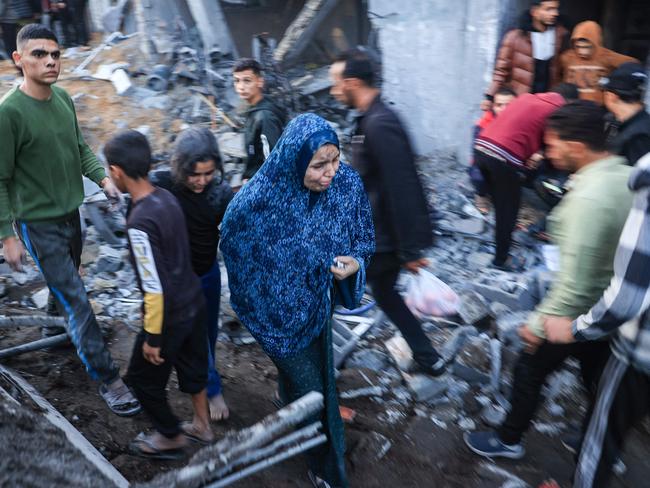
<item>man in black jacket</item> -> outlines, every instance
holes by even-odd
[[[635,63],[625,63],[600,82],[606,91],[604,101],[607,108],[614,116],[618,124],[618,132],[611,142],[611,151],[625,157],[630,165],[635,165],[640,158],[650,152],[650,115],[646,110],[643,100],[648,78],[642,65]]]
[[[352,142],[352,164],[362,177],[373,211],[376,240],[376,251],[368,270],[368,279],[378,304],[399,329],[412,350],[414,359],[421,371],[437,376],[445,371],[444,361],[432,346],[417,320],[409,310],[395,287],[401,268],[416,273],[429,262],[423,258],[423,250],[433,244],[433,232],[425,197],[416,169],[413,151],[406,132],[396,114],[384,104],[380,96],[380,90],[373,85],[376,78],[373,60],[367,52],[361,49],[354,49],[342,55],[331,67],[330,74],[333,84],[331,93],[336,99],[360,112]]]
[[[244,183],[252,177],[262,165],[282,134],[286,118],[286,112],[264,96],[264,79],[260,63],[253,59],[243,58],[236,63],[233,70],[234,87],[240,98],[249,104],[245,128],[245,149],[247,154],[246,165],[243,177]]]

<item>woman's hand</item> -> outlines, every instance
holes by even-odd
[[[330,270],[334,276],[338,280],[343,280],[353,275],[359,271],[360,266],[358,261],[354,258],[350,256],[339,256],[335,258],[335,262],[338,263],[338,267],[336,264],[331,266]]]

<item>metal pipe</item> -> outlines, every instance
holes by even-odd
[[[304,443],[300,444],[285,452],[271,457],[257,463],[212,484],[206,486],[205,488],[222,488],[253,474],[267,468],[296,455],[311,449],[316,446],[327,442],[327,436],[322,434],[317,437]]]
[[[8,348],[0,351],[0,360],[21,354],[63,344],[69,341],[69,336],[65,333],[34,341],[24,344]]]
[[[322,422],[315,422],[308,426],[293,433],[279,439],[268,446],[251,452],[244,455],[240,458],[236,460],[231,464],[216,472],[213,479],[220,478],[233,471],[237,468],[265,458],[279,451],[283,448],[293,443],[299,443],[307,441],[315,435],[322,426]]]
[[[66,323],[64,318],[56,316],[32,315],[26,316],[0,316],[0,328],[25,327],[33,326],[52,327],[65,327]]]

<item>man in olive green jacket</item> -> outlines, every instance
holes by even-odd
[[[623,157],[611,155],[606,149],[605,110],[591,101],[577,101],[562,107],[549,117],[545,137],[548,156],[556,167],[573,173],[571,189],[548,218],[550,234],[559,251],[559,267],[547,294],[531,315],[527,325],[522,326],[519,333],[526,345],[515,368],[510,410],[499,431],[477,432],[466,435],[465,442],[477,454],[492,457],[521,458],[525,452],[521,441],[540,403],[540,393],[547,377],[561,366],[568,357],[574,357],[580,361],[583,380],[590,393],[595,395],[600,374],[609,356],[609,345],[607,340],[569,344],[552,344],[545,341],[543,324],[544,316],[576,317],[586,312],[608,286],[613,274],[613,263],[618,241],[632,203],[632,195],[626,185],[631,170]]]

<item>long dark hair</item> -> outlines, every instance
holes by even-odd
[[[201,162],[210,161],[214,162],[216,171],[221,174],[219,180],[223,180],[223,165],[216,138],[212,132],[206,128],[190,128],[183,132],[176,141],[171,160],[171,172],[176,184],[183,185],[187,180],[188,175],[194,172],[196,163]]]

